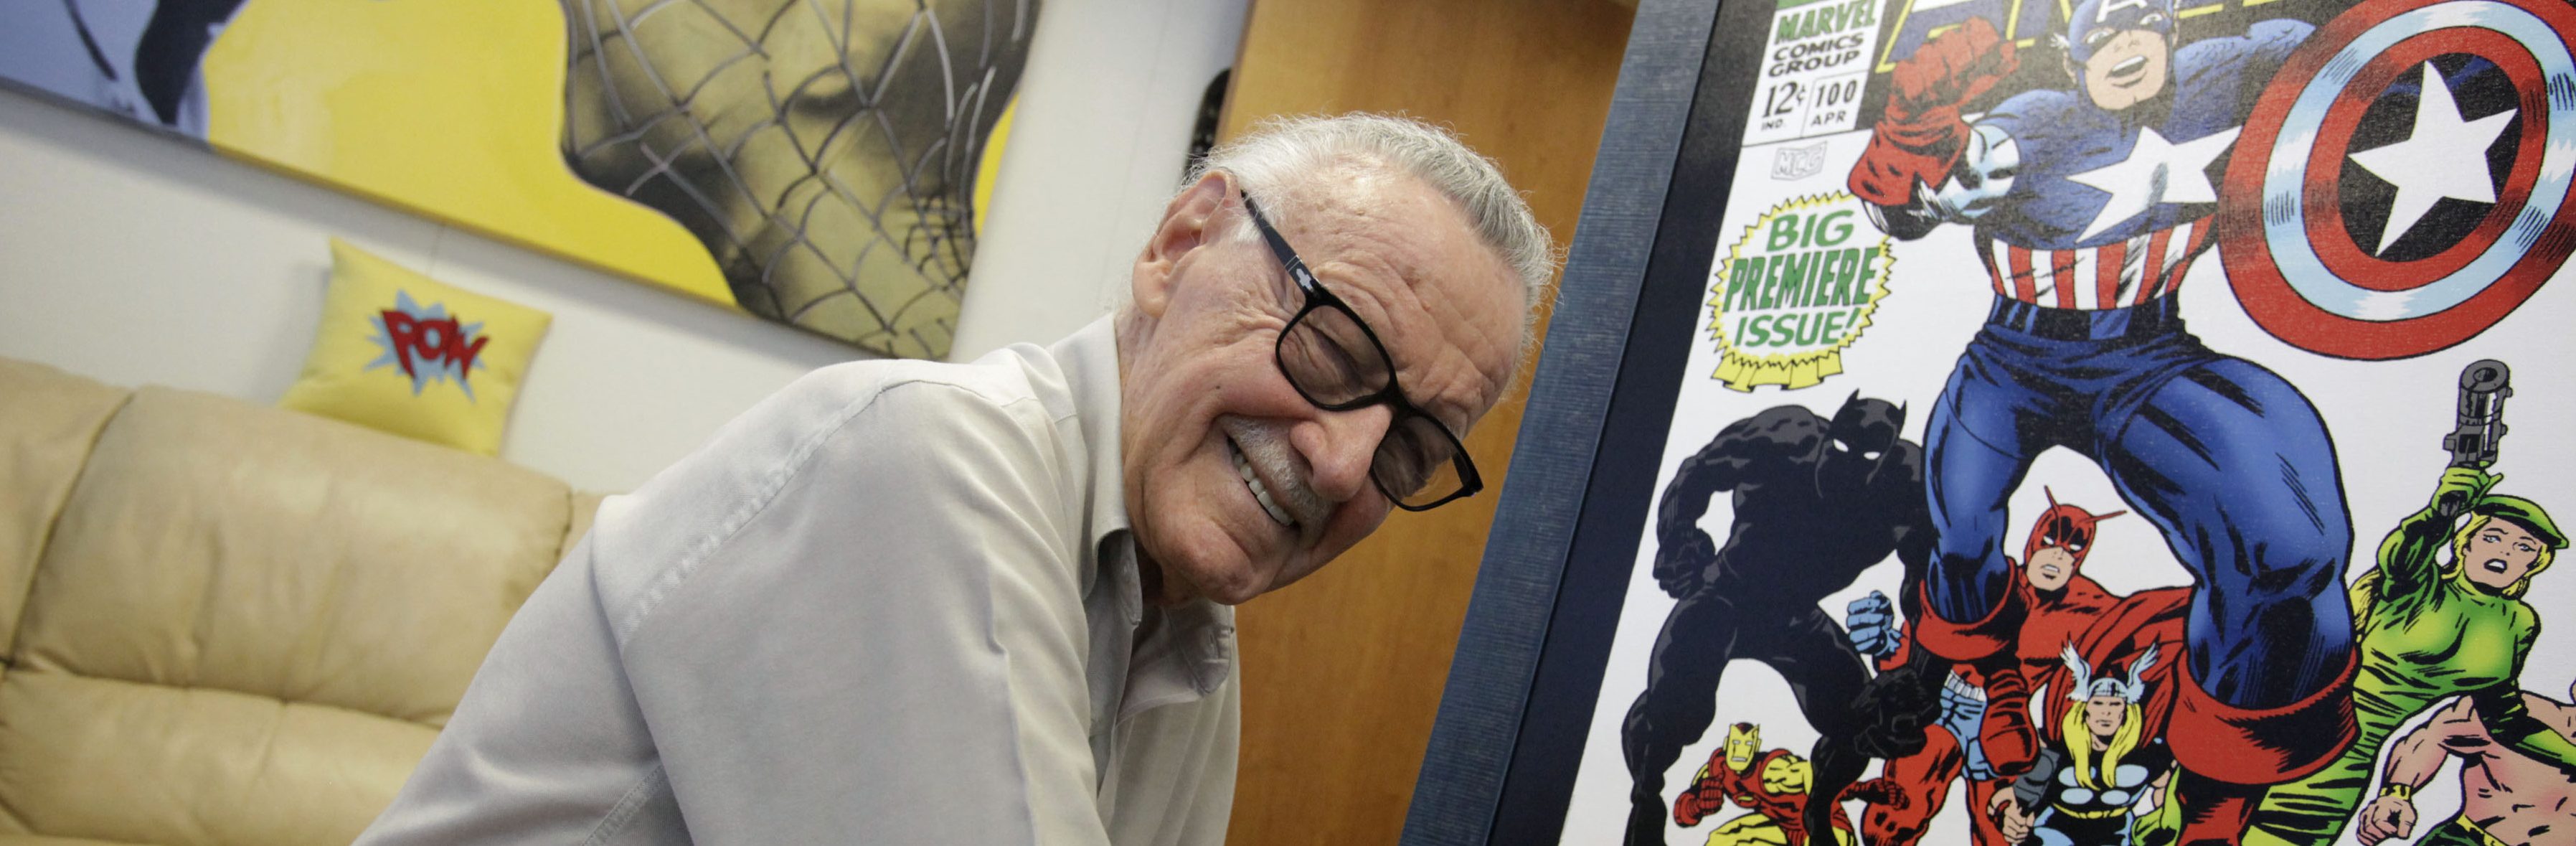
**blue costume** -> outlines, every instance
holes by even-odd
[[[2242,36],[2200,40],[2170,53],[2171,84],[2153,96],[2115,111],[2096,104],[2083,85],[2086,62],[2108,35],[2143,30],[2170,38],[2173,12],[2164,0],[2086,0],[2072,14],[2067,49],[2079,76],[2076,90],[2021,92],[1970,125],[1955,117],[1957,106],[2011,69],[2011,47],[1982,26],[1984,65],[1961,61],[1957,44],[1916,74],[1967,66],[1993,72],[1979,84],[1909,89],[1966,92],[1943,113],[1921,101],[1892,104],[1852,181],[1888,232],[1910,240],[1945,222],[1969,224],[1997,296],[1986,325],[1969,344],[1929,415],[1925,478],[1937,543],[1920,640],[1943,657],[1969,661],[2009,647],[2020,618],[2002,545],[2007,501],[2041,451],[2062,445],[2097,462],[2129,504],[2156,524],[2198,585],[2191,602],[2184,673],[2193,683],[2176,715],[2175,752],[2186,765],[2237,783],[2262,784],[2329,758],[2350,726],[2330,692],[2349,676],[2354,645],[2340,579],[2352,539],[2332,442],[2318,413],[2293,386],[2260,366],[2211,351],[2185,330],[2173,294],[2191,260],[2209,246],[2216,168],[2269,77],[2312,29],[2302,22],[2263,21]],[[1959,126],[1943,149],[1942,119]],[[1941,162],[1947,171],[1924,174],[1921,161]]]

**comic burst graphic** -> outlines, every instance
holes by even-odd
[[[469,402],[475,400],[469,377],[472,371],[485,367],[477,358],[490,339],[481,332],[482,323],[461,323],[441,302],[422,307],[405,291],[397,291],[395,308],[383,310],[369,320],[377,334],[368,338],[382,350],[381,356],[363,367],[363,371],[394,365],[412,380],[412,392],[417,397],[429,383],[453,380]]]
[[[1707,330],[1723,357],[1713,377],[1732,389],[1745,392],[1765,383],[1791,389],[1806,387],[1843,372],[1841,355],[1871,324],[1871,316],[1885,295],[1894,259],[1886,253],[1892,240],[1869,229],[1859,199],[1844,191],[1795,199],[1775,206],[1744,228],[1742,236],[1712,263]]]

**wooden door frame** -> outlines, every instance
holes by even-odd
[[[1697,323],[1668,316],[1698,310],[1741,144],[1741,135],[1774,3],[1754,0],[1642,0],[1637,13],[1509,471],[1404,830],[1404,845],[1557,843],[1652,491],[1654,480]]]

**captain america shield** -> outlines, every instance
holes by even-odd
[[[2296,50],[2267,87],[2248,119],[2222,183],[2216,237],[2232,286],[2247,311],[2265,331],[2299,348],[2337,357],[2378,360],[2427,354],[2471,339],[2528,299],[2576,248],[2576,60],[2566,41],[2576,30],[2576,10],[2562,0],[2371,0],[2338,15]]]

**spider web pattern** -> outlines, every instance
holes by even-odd
[[[657,209],[688,228],[715,257],[738,304],[748,311],[888,355],[935,358],[947,354],[974,245],[972,189],[987,135],[1007,104],[1024,60],[1039,0],[563,0],[569,26],[564,156],[584,181]]]

